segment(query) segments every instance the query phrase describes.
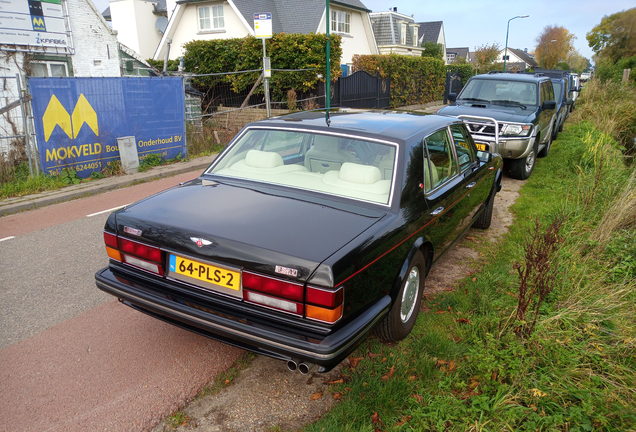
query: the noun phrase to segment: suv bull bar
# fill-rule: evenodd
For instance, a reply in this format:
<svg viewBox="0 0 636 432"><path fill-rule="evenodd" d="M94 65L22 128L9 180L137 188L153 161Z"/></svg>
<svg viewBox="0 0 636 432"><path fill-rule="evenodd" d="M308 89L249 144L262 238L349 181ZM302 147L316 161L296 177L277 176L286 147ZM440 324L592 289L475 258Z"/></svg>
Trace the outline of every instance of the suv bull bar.
<svg viewBox="0 0 636 432"><path fill-rule="evenodd" d="M477 120L476 124L482 124L486 126L493 124L495 129L494 142L494 149L490 149L490 153L498 153L499 147L499 124L494 118L478 116L468 115L460 115L456 117L463 120L466 124L468 119ZM474 133L471 127L468 127L469 132L474 136ZM492 142L488 141L490 146Z"/></svg>

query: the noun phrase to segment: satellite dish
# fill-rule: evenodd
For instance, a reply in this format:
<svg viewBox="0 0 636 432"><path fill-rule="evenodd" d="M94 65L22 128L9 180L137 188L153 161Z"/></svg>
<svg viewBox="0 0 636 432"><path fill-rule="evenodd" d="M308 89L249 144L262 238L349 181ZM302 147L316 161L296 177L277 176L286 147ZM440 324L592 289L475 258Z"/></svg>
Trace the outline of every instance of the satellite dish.
<svg viewBox="0 0 636 432"><path fill-rule="evenodd" d="M156 19L155 26L156 29L160 34L164 34L165 31L168 23L168 19L165 17L161 16Z"/></svg>

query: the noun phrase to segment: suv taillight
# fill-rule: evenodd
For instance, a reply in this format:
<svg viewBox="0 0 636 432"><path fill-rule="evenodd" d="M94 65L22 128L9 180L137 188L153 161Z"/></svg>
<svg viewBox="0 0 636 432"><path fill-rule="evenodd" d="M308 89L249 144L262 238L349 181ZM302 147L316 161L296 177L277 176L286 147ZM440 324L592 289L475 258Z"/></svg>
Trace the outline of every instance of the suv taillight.
<svg viewBox="0 0 636 432"><path fill-rule="evenodd" d="M335 290L327 290L308 286L305 299L304 285L244 271L243 276L243 295L245 300L272 308L319 321L329 323L336 323L342 315L343 291L342 287Z"/></svg>
<svg viewBox="0 0 636 432"><path fill-rule="evenodd" d="M164 265L163 260L163 254L159 248L118 236L112 233L104 232L104 239L108 256L114 260L125 263L161 276L164 275L163 269Z"/></svg>

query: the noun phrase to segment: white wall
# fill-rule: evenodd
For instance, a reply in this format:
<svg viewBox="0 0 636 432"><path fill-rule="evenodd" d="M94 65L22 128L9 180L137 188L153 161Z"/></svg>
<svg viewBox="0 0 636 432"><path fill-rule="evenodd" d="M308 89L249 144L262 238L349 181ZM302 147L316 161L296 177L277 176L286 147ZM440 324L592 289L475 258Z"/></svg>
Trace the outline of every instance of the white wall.
<svg viewBox="0 0 636 432"><path fill-rule="evenodd" d="M169 58L172 60L183 56L185 51L183 47L184 44L193 40L207 40L220 39L241 38L251 34L245 26L243 22L227 2L223 2L224 25L225 27L223 31L203 32L198 32L198 25L197 6L219 4L217 3L206 3L184 4L180 7L186 6L182 16L175 31L171 37L172 41ZM165 46L159 55L158 59L163 59L165 55Z"/></svg>
<svg viewBox="0 0 636 432"><path fill-rule="evenodd" d="M340 62L342 64L352 64L352 59L354 54L366 55L377 54L377 50L371 27L368 21L367 15L360 12L347 9L330 6L330 12L334 10L345 11L351 13L351 18L350 35L335 32L330 27L330 34L342 34L342 56ZM325 13L324 12L318 30L319 33L326 33Z"/></svg>
<svg viewBox="0 0 636 432"><path fill-rule="evenodd" d="M121 76L118 45L116 33L110 27L90 0L67 0L75 54L71 56L74 77L116 77Z"/></svg>
<svg viewBox="0 0 636 432"><path fill-rule="evenodd" d="M115 0L110 2L110 7L112 24L112 28L118 32L117 39L123 44L137 52L144 59L152 58L162 36L155 28L155 21L159 17L153 14L154 6L155 2L140 0Z"/></svg>

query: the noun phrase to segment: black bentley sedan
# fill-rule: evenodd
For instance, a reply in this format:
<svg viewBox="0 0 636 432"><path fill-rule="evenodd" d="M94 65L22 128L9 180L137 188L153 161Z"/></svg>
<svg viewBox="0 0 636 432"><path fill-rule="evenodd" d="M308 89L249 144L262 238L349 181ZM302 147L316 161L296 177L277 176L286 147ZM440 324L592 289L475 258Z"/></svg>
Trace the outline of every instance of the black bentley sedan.
<svg viewBox="0 0 636 432"><path fill-rule="evenodd" d="M286 361L290 369L307 373L314 363L322 373L340 363L374 327L380 337L395 342L407 336L416 321L427 272L469 227L489 228L495 195L501 188L502 160L499 155L478 151L462 121L452 117L388 111L339 110L332 110L327 123L324 111L303 112L251 123L243 129L200 177L111 213L105 225L104 238L110 266L96 273L96 286L130 306L149 315L216 340Z"/></svg>

